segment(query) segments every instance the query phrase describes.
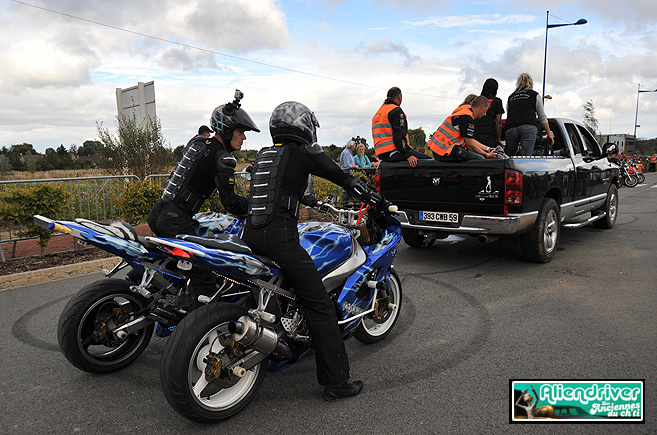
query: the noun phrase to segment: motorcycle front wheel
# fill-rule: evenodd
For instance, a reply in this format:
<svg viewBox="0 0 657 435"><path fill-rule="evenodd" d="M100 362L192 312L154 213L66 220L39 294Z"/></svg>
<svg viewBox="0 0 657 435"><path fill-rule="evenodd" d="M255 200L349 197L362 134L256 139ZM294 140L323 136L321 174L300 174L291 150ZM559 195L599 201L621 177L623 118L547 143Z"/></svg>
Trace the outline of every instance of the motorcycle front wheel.
<svg viewBox="0 0 657 435"><path fill-rule="evenodd" d="M380 297L376 312L363 317L353 336L359 341L365 344L372 344L383 340L392 330L398 319L402 303L402 288L400 279L395 271L391 270L389 277L389 301ZM393 304L397 306L393 309L389 308L389 304ZM386 306L381 305L386 304Z"/></svg>
<svg viewBox="0 0 657 435"><path fill-rule="evenodd" d="M638 179L636 176L636 175L631 174L624 178L624 184L629 187L635 187L638 183Z"/></svg>
<svg viewBox="0 0 657 435"><path fill-rule="evenodd" d="M268 360L266 359L247 371L239 374L225 369L226 365L242 357L242 354L235 354L240 349L229 338L228 324L247 314L247 309L238 305L223 303L217 303L204 306L192 312L178 325L167 343L161 360L160 375L163 392L170 405L185 418L198 422L205 423L217 422L228 418L239 412L254 398L264 379Z"/></svg>
<svg viewBox="0 0 657 435"><path fill-rule="evenodd" d="M140 330L121 339L114 337L112 329L135 319L135 313L143 309L149 303L148 299L131 291L129 282L121 279L102 279L82 288L66 305L59 319L57 335L60 349L69 362L79 369L91 373L109 373L120 369L132 363L144 350L150 342L154 327L152 323Z"/></svg>

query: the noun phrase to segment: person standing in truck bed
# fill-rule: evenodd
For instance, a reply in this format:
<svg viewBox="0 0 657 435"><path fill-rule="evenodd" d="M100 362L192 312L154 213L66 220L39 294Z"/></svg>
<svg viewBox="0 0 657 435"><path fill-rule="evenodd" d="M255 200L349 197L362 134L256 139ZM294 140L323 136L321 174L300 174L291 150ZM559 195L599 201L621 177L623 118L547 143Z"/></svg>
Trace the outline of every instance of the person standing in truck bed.
<svg viewBox="0 0 657 435"><path fill-rule="evenodd" d="M537 134L537 115L538 117L538 124L542 125L550 139L551 145L554 145L554 140L551 134L542 102L542 99L537 92L533 90L533 78L527 73L521 73L517 80L516 90L508 97L507 107L506 132L505 136L506 140L506 144L505 151L508 156L518 155L518 147L522 146L519 155L524 156L532 156Z"/></svg>

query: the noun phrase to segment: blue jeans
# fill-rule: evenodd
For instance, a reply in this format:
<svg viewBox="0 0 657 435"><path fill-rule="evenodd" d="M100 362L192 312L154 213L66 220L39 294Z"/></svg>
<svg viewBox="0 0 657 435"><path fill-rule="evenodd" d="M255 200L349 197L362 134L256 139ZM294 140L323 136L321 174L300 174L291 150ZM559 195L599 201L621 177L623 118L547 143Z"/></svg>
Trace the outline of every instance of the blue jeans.
<svg viewBox="0 0 657 435"><path fill-rule="evenodd" d="M505 149L507 155L511 156L515 155L526 156L531 156L533 152L536 140L537 130L537 126L535 125L526 124L508 129L505 135L506 145ZM520 144L522 147L519 154L516 154Z"/></svg>

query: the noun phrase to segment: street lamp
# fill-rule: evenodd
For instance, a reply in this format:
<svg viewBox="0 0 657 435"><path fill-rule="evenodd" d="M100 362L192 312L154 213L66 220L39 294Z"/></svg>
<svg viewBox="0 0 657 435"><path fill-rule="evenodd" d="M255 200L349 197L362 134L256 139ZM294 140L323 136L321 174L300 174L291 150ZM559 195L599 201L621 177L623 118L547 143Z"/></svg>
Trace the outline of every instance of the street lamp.
<svg viewBox="0 0 657 435"><path fill-rule="evenodd" d="M545 100L545 85L547 52L548 34L548 29L558 27L568 26L575 25L582 25L587 23L587 20L583 18L574 23L549 24L549 10L546 13L546 34L545 39L544 62L543 80L543 84L542 95Z"/></svg>
<svg viewBox="0 0 657 435"><path fill-rule="evenodd" d="M638 119L639 96L640 93L653 92L657 92L657 88L656 90L640 90L640 84L638 85L637 94L637 102L635 116L634 130L633 141L633 149L632 153L634 156L636 149L636 140L637 142L636 134L636 128L641 126L637 125Z"/></svg>

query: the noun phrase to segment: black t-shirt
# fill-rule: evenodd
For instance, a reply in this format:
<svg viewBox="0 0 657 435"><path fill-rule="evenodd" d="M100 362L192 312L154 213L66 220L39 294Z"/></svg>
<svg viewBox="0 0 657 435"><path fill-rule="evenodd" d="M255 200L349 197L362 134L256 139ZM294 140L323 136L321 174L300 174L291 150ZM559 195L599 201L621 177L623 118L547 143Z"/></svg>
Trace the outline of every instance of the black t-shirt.
<svg viewBox="0 0 657 435"><path fill-rule="evenodd" d="M494 136L497 138L496 122L495 121L497 116L505 113L502 100L496 96L488 100L490 106L485 116L475 121L475 137L486 136Z"/></svg>

